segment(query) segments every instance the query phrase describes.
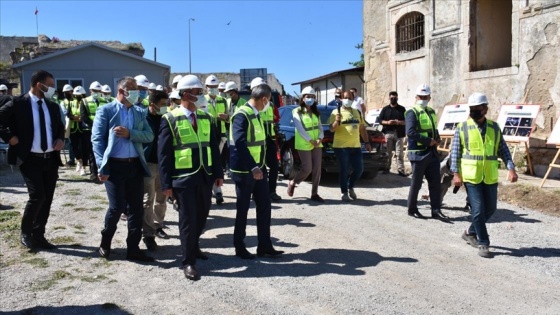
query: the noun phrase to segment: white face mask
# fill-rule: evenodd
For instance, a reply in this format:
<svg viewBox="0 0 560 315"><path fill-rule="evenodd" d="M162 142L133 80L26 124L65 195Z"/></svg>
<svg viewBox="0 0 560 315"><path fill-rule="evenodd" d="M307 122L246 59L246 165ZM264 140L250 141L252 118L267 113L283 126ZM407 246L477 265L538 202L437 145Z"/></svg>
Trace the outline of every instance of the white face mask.
<svg viewBox="0 0 560 315"><path fill-rule="evenodd" d="M169 107L165 106L162 106L164 107L160 107L158 113L159 115L163 115L168 112L167 108Z"/></svg>
<svg viewBox="0 0 560 315"><path fill-rule="evenodd" d="M418 100L417 99L416 104L421 106L423 107L426 107L428 105L429 101L427 100Z"/></svg>
<svg viewBox="0 0 560 315"><path fill-rule="evenodd" d="M99 99L99 93L98 92L94 92L93 94L92 92L92 98L96 100Z"/></svg>
<svg viewBox="0 0 560 315"><path fill-rule="evenodd" d="M195 95L189 94L189 95L197 98L197 99L194 103L198 109L200 109L206 112L208 112L208 104L206 98L202 95Z"/></svg>
<svg viewBox="0 0 560 315"><path fill-rule="evenodd" d="M208 93L210 96L214 96L218 95L218 89L216 88L208 88Z"/></svg>
<svg viewBox="0 0 560 315"><path fill-rule="evenodd" d="M138 101L139 95L139 90L132 90L128 91L124 90L128 93L128 96L125 96L128 102L132 103L130 104L134 104Z"/></svg>
<svg viewBox="0 0 560 315"><path fill-rule="evenodd" d="M47 88L47 90L46 92L41 89L41 90L43 93L45 98L50 99L52 98L56 90L55 89L55 88L47 86L41 83L42 86Z"/></svg>
<svg viewBox="0 0 560 315"><path fill-rule="evenodd" d="M353 101L348 99L344 99L343 98L342 103L343 106L348 108L351 107L351 106L353 102Z"/></svg>

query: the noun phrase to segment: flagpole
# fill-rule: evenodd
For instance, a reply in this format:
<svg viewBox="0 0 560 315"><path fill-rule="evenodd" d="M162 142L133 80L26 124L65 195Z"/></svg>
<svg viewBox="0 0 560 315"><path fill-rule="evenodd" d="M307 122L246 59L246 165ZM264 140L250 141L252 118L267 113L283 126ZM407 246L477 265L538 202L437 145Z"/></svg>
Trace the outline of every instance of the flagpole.
<svg viewBox="0 0 560 315"><path fill-rule="evenodd" d="M40 44L39 36L38 27L38 13L37 6L35 11L36 21L36 29L38 41L39 46Z"/></svg>

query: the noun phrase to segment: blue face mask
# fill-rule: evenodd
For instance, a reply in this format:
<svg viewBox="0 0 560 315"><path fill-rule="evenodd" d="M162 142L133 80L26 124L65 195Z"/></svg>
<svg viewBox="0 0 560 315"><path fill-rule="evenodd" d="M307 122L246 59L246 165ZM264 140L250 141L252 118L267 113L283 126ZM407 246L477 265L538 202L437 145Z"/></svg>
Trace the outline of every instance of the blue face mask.
<svg viewBox="0 0 560 315"><path fill-rule="evenodd" d="M139 98L144 99L145 99L148 93L148 90L139 90Z"/></svg>
<svg viewBox="0 0 560 315"><path fill-rule="evenodd" d="M310 106L314 104L315 103L315 99L313 98L305 98L305 104L308 106Z"/></svg>

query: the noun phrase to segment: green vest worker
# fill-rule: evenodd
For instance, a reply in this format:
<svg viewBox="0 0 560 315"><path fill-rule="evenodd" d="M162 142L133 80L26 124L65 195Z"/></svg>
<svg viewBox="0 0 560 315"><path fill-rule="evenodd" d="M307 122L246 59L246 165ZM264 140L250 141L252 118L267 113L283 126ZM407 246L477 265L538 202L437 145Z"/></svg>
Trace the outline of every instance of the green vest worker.
<svg viewBox="0 0 560 315"><path fill-rule="evenodd" d="M83 87L77 85L73 90L73 99L69 103L67 109L67 116L71 123L70 126L70 141L76 160L76 170L80 175L85 176L86 174L85 170L84 165L87 165L87 160L84 161L83 157L82 138L83 137L81 120L80 113L80 105L82 100L86 93Z"/></svg>
<svg viewBox="0 0 560 315"><path fill-rule="evenodd" d="M90 174L90 180L97 182L98 178L97 166L96 163L91 142L91 130L97 109L97 108L107 103L102 99L102 95L101 91L102 87L100 83L95 81L90 84L90 96L83 99L80 105L80 115L82 123L82 133L83 159L89 158Z"/></svg>
<svg viewBox="0 0 560 315"><path fill-rule="evenodd" d="M149 106L148 94L148 90L150 86L150 82L148 80L146 76L141 74L136 76L135 79L136 80L139 91L139 98L136 104L133 104L139 106L142 108L148 108Z"/></svg>
<svg viewBox="0 0 560 315"><path fill-rule="evenodd" d="M492 217L497 207L497 195L499 156L505 162L509 171L508 177L511 182L516 182L518 177L515 171L515 167L509 150L497 123L485 118L488 111L488 101L486 95L479 93L474 93L469 96L468 102L470 109L470 119L457 125L451 149L451 165L450 169L454 174L453 183L456 187L465 184L472 213L472 222L469 228L462 234L462 238L470 245L478 249L478 255L485 258L489 258L493 256L489 249L490 242L486 226L486 222Z"/></svg>
<svg viewBox="0 0 560 315"><path fill-rule="evenodd" d="M163 116L158 139L158 159L162 190L167 197L172 197L177 201L179 214L179 226L182 260L182 266L185 277L190 280L199 280L200 276L195 266L197 259L205 260L209 258L200 250L199 240L205 226L211 204L211 192L213 183L220 187L223 183L223 175L216 131L212 126L212 117L203 110L198 109L199 105L206 102L202 94L203 86L199 79L193 75L186 75L180 79L177 85L177 89L181 98L181 105L177 107Z"/></svg>

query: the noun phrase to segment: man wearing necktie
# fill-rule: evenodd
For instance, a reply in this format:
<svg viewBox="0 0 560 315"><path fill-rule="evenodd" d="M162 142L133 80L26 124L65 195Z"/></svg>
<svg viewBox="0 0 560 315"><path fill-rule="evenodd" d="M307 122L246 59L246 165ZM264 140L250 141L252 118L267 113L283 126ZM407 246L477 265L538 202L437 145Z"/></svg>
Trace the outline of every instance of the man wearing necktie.
<svg viewBox="0 0 560 315"><path fill-rule="evenodd" d="M45 229L48 219L58 176L58 169L60 162L60 151L64 145L64 126L60 118L60 109L58 105L50 100L55 91L55 83L52 74L43 70L39 70L32 75L30 92L15 98L0 109L0 137L10 145L8 156L9 163L13 165L19 165L20 171L28 189L29 197L22 217L21 230L21 244L28 248L53 249L57 247L50 243L45 237Z"/></svg>

